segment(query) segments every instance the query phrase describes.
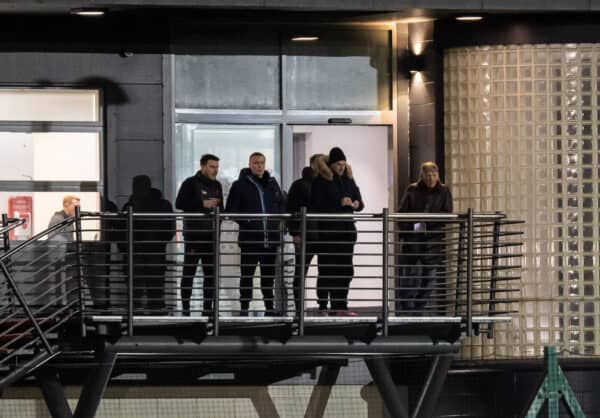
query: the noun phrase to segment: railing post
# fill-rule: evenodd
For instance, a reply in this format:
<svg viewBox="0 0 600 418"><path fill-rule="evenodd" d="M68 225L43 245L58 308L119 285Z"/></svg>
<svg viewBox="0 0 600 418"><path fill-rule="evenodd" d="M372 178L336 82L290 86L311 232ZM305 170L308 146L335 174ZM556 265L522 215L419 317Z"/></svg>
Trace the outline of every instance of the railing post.
<svg viewBox="0 0 600 418"><path fill-rule="evenodd" d="M215 336L219 336L219 324L220 278L220 255L221 233L221 228L220 209L217 205L214 212L214 231L215 235L214 240L214 279L213 283L214 287L214 298L213 333Z"/></svg>
<svg viewBox="0 0 600 418"><path fill-rule="evenodd" d="M286 257L285 246L285 219L281 218L278 225L280 241L280 252L281 256L280 269L280 286L281 308L281 314L287 317L287 306L288 296L286 284L285 280L286 262L285 255Z"/></svg>
<svg viewBox="0 0 600 418"><path fill-rule="evenodd" d="M473 280L473 242L474 236L473 213L472 208L469 208L467 214L467 325L466 336L472 336L472 308L473 296L472 292Z"/></svg>
<svg viewBox="0 0 600 418"><path fill-rule="evenodd" d="M299 336L304 336L305 308L305 294L306 272L306 250L307 228L307 208L303 205L300 210L300 231L301 235L300 250L300 274L298 286L299 286L298 293L299 297L298 304L300 305L295 308L299 314L299 331L298 329Z"/></svg>
<svg viewBox="0 0 600 418"><path fill-rule="evenodd" d="M495 302L497 281L499 248L500 228L501 223L499 218L494 220L493 233L492 256L492 262L490 274L490 288L489 315L493 317L495 310ZM494 324L492 321L488 326L488 338L494 338ZM499 215L501 213L497 212L495 213Z"/></svg>
<svg viewBox="0 0 600 418"><path fill-rule="evenodd" d="M128 232L127 236L128 252L128 270L127 303L127 330L128 336L133 336L133 308L134 302L133 298L134 292L133 293L134 277L134 257L133 253L134 249L134 224L133 207L130 205L128 209L127 228Z"/></svg>
<svg viewBox="0 0 600 418"><path fill-rule="evenodd" d="M5 232L3 235L3 250L4 252L8 251L10 247L9 232ZM3 213L2 216L2 226L3 228L7 228L9 224L8 219L7 213Z"/></svg>
<svg viewBox="0 0 600 418"><path fill-rule="evenodd" d="M75 240L76 260L76 264L78 284L78 296L80 315L80 324L82 336L86 337L85 317L85 308L83 286L83 276L81 259L82 253L82 238L81 215L81 211L79 206L75 206ZM67 303L68 301L68 294L67 296Z"/></svg>
<svg viewBox="0 0 600 418"><path fill-rule="evenodd" d="M457 266L456 281L455 304L455 310L454 314L458 317L459 311L460 294L461 286L461 276L463 272L462 268L464 247L463 243L465 238L465 224L462 220L459 225L458 249L457 254Z"/></svg>
<svg viewBox="0 0 600 418"><path fill-rule="evenodd" d="M389 209L384 207L383 212L383 252L383 272L382 276L383 280L383 288L382 331L383 336L388 336L389 310L389 285L388 281L389 279L388 275L389 265L388 255L389 239Z"/></svg>

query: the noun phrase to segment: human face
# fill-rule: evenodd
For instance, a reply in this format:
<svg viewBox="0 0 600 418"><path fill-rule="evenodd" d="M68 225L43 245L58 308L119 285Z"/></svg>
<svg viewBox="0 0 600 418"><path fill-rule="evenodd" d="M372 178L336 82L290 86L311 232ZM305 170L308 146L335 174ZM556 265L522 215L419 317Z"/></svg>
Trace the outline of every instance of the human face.
<svg viewBox="0 0 600 418"><path fill-rule="evenodd" d="M249 167L252 174L253 175L259 178L262 178L264 174L265 170L265 165L266 161L265 157L256 155L249 159Z"/></svg>
<svg viewBox="0 0 600 418"><path fill-rule="evenodd" d="M346 169L346 161L342 160L331 164L331 167L335 174L339 175L337 176L342 176L344 172Z"/></svg>
<svg viewBox="0 0 600 418"><path fill-rule="evenodd" d="M201 173L205 176L211 180L215 180L218 174L219 162L215 160L208 160L205 165L201 165Z"/></svg>
<svg viewBox="0 0 600 418"><path fill-rule="evenodd" d="M422 176L421 174L422 180L426 186L427 187L431 189L435 187L439 180L439 172L436 170L431 168L427 168L422 171Z"/></svg>
<svg viewBox="0 0 600 418"><path fill-rule="evenodd" d="M66 215L70 217L75 215L75 208L80 206L80 200L76 199L71 199L70 203L66 203L63 208Z"/></svg>

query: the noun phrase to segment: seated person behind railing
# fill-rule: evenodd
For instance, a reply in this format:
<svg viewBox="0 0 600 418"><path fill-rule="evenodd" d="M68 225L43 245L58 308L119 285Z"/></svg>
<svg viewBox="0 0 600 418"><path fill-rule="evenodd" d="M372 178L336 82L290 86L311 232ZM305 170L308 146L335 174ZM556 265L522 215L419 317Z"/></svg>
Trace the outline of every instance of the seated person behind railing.
<svg viewBox="0 0 600 418"><path fill-rule="evenodd" d="M413 314L423 314L437 284L437 279L444 261L443 224L430 222L419 222L402 225L404 242L402 250L400 279L396 290L396 309ZM452 213L452 198L449 188L440 182L438 165L433 162L424 162L421 167L421 177L419 181L409 185L402 197L400 205L400 212Z"/></svg>
<svg viewBox="0 0 600 418"><path fill-rule="evenodd" d="M79 280L76 265L75 228L75 223L70 223L55 231L48 237L50 241L60 242L58 251L49 250L48 254L53 260L52 266L55 276L52 286L56 286L55 296L64 304L71 303L78 299ZM55 212L52 216L48 224L48 228L61 223L67 219L75 216L76 207L80 206L80 200L78 196L68 195L63 197L62 210ZM68 266L62 274L61 269L65 266Z"/></svg>
<svg viewBox="0 0 600 418"><path fill-rule="evenodd" d="M199 261L202 261L203 283L203 316L210 316L213 310L215 259L215 228L214 217L200 218L189 217L184 219L183 231L185 242L185 249L183 275L181 282L181 295L183 315L190 316L190 305L194 279ZM217 207L223 210L223 195L221 183L216 180L219 166L219 157L209 154L204 154L200 160L200 170L193 176L186 179L181 186L176 199L176 208L186 212L212 214Z"/></svg>
<svg viewBox="0 0 600 418"><path fill-rule="evenodd" d="M265 316L275 316L273 287L276 269L277 250L281 241L281 235L279 229L279 220L264 218L255 219L234 219L239 225L238 241L241 252L240 302L241 306L240 316L248 316L249 305L252 298L253 286L253 277L258 263L260 263L261 279L261 287L265 308ZM265 169L265 157L262 153L256 152L249 156L249 168L242 169L238 179L232 184L226 204L226 212L233 213L258 213L273 214L282 213L284 209L283 195L277 181Z"/></svg>
<svg viewBox="0 0 600 418"><path fill-rule="evenodd" d="M152 217L137 217L133 223L134 233L133 255L134 269L134 303L136 308L148 311L152 314L165 314L165 303L164 290L166 266L166 246L175 234L175 218L171 217L156 218ZM132 194L122 210L125 211L132 210L136 213L173 213L170 202L163 198L160 190L151 187L151 179L145 175L138 175L133 178L132 185ZM141 302L144 290L146 294L146 303ZM122 245L121 250L126 250Z"/></svg>
<svg viewBox="0 0 600 418"><path fill-rule="evenodd" d="M357 232L354 220L321 219L317 222L318 236L315 250L318 255L318 266L317 295L320 313L325 314L328 307L328 300L331 304L332 314L340 316L356 316L354 312L348 310L348 296L350 283L354 274L353 258L354 248L357 238ZM340 148L335 147L330 150L328 158L319 158L317 164L317 176L313 182L311 192L309 211L315 213L351 214L364 208L364 204L359 189L354 180L351 168L346 162L346 156Z"/></svg>

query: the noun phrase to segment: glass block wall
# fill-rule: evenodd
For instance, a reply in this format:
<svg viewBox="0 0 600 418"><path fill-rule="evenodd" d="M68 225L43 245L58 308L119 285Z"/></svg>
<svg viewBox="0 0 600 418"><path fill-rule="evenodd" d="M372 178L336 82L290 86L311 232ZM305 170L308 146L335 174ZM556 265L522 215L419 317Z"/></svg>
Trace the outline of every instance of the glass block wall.
<svg viewBox="0 0 600 418"><path fill-rule="evenodd" d="M599 219L600 136L600 44L550 44L459 48L446 50L444 58L444 120L446 160L446 180L452 189L457 211L465 211L469 206L478 211L504 211L512 218L525 220L523 269L521 283L514 283L521 288L520 300L511 307L518 311L511 324L499 327L493 340L483 336L472 338L463 353L466 358L504 358L543 356L543 345L558 345L565 355L600 355L600 280L598 268L600 224Z"/></svg>

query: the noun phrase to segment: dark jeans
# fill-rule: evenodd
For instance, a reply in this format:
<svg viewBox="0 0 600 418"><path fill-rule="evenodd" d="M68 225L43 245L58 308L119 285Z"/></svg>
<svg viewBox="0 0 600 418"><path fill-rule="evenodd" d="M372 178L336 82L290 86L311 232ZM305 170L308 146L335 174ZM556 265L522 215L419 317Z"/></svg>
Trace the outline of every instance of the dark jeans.
<svg viewBox="0 0 600 418"><path fill-rule="evenodd" d="M184 260L183 277L181 283L181 295L183 311L184 315L189 315L190 311L190 303L193 287L193 282L200 259L202 263L203 281L203 315L209 315L212 311L215 292L214 285L215 260L214 251L214 244L210 242L202 243L186 243Z"/></svg>
<svg viewBox="0 0 600 418"><path fill-rule="evenodd" d="M301 274L302 269L301 268L302 259L301 254L301 244L295 243L295 267L293 287L295 304L296 310L296 314L300 315L299 314L302 308L300 305L300 296L302 291L305 291L300 286ZM306 275L309 269L311 261L315 255L313 247L307 244L305 250L305 255L304 259L305 265L304 277L306 278Z"/></svg>
<svg viewBox="0 0 600 418"><path fill-rule="evenodd" d="M444 259L442 252L444 246L437 244L431 244L424 240L422 243L413 243L403 246L403 254L400 259L401 270L398 285L396 289L396 309L402 311L416 311L423 312L426 308L427 304L431 301L432 294L438 282L438 275L443 265Z"/></svg>
<svg viewBox="0 0 600 418"><path fill-rule="evenodd" d="M353 260L354 246L354 242L349 243L344 243L325 245L320 249L319 254L317 288L317 294L319 309L327 309L329 301L331 304L331 308L335 310L347 310L349 286L354 274Z"/></svg>
<svg viewBox="0 0 600 418"><path fill-rule="evenodd" d="M276 269L277 247L241 247L241 260L240 295L241 311L248 311L250 301L252 300L253 284L253 277L258 263L260 263L261 269L261 287L265 308L268 312L273 310L273 287Z"/></svg>

